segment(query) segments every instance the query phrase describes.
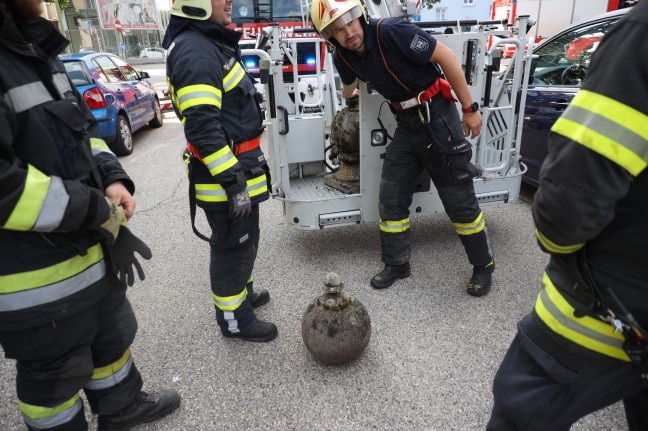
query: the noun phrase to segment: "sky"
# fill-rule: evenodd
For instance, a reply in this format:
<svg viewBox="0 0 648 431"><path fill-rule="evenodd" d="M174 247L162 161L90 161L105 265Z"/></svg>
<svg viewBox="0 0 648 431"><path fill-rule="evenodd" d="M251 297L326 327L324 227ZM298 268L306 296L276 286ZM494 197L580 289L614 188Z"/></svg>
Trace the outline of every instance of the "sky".
<svg viewBox="0 0 648 431"><path fill-rule="evenodd" d="M170 10L171 4L171 0L156 0L156 6L159 11L164 10Z"/></svg>

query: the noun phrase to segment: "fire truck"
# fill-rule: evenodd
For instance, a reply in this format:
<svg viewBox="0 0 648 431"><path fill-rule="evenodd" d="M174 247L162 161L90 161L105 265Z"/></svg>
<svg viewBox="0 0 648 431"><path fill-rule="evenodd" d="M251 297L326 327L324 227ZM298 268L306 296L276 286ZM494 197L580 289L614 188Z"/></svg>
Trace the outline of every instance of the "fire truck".
<svg viewBox="0 0 648 431"><path fill-rule="evenodd" d="M491 20L505 20L509 23L513 23L518 15L529 15L535 24L529 31L529 36L535 39L536 43L554 34L573 23L606 12L633 6L639 0L493 0L491 15ZM510 56L516 46L510 45L504 48L504 56Z"/></svg>
<svg viewBox="0 0 648 431"><path fill-rule="evenodd" d="M267 154L272 176L272 196L282 202L285 220L298 229L319 229L379 221L378 195L384 153L396 124L384 98L361 82L358 106L353 106L339 95L341 86L330 53L311 27L287 29L277 25L269 25L260 29L256 37L255 48L243 50L244 55L258 57L259 77L265 96ZM483 124L480 135L473 140L473 161L479 173L473 182L480 205L511 203L519 198L522 175L527 168L520 162L520 138L531 57L523 55L514 56L506 69L499 71L499 46L508 43L516 45L519 52L531 52L533 42L526 37L526 17L520 16L516 24L516 38L504 37L510 32L490 29L504 22L484 21L415 22L445 45L453 49L462 64L473 99L480 102ZM297 44L315 42L315 72L307 78L314 80L312 101L304 103L300 97L291 97L285 83L285 60L289 60L294 73L292 82L299 87L301 79L293 53L300 51ZM444 211L442 203L426 171L419 180L410 211L414 214L431 214ZM419 14L414 0L403 6L399 0L388 1L365 1L368 17L410 17ZM490 36L499 36L488 46ZM294 37L295 32L303 37Z"/></svg>

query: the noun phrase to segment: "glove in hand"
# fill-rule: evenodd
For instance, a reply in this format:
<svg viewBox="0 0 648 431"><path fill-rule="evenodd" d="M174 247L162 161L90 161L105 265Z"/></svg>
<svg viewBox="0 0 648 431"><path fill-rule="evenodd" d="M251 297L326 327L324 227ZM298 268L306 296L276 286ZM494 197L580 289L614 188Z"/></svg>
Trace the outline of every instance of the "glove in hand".
<svg viewBox="0 0 648 431"><path fill-rule="evenodd" d="M228 196L229 210L229 217L235 221L239 222L246 218L251 214L252 206L250 198L246 189L241 192L230 196Z"/></svg>
<svg viewBox="0 0 648 431"><path fill-rule="evenodd" d="M98 231L104 236L107 242L114 243L120 231L120 227L127 225L127 220L122 206L117 205L108 197L104 197L109 207L109 214L108 219L101 224Z"/></svg>
<svg viewBox="0 0 648 431"><path fill-rule="evenodd" d="M131 287L134 283L135 269L140 280L144 280L145 276L142 268L135 255L135 252L139 253L143 258L147 260L151 259L152 255L150 248L141 240L137 237L125 226L121 226L119 232L115 241L111 244L106 243L106 247L112 267L112 271L119 280L121 284L127 284Z"/></svg>

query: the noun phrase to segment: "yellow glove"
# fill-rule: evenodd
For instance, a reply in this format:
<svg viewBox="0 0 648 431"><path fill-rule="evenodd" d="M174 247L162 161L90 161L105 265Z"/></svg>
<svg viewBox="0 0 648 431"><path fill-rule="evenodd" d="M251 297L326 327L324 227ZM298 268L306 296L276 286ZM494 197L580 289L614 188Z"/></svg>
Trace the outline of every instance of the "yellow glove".
<svg viewBox="0 0 648 431"><path fill-rule="evenodd" d="M109 214L108 218L99 228L100 232L104 235L109 244L114 243L117 238L121 226L127 226L127 219L124 213L123 207L115 204L109 197L105 197L107 203L109 207Z"/></svg>

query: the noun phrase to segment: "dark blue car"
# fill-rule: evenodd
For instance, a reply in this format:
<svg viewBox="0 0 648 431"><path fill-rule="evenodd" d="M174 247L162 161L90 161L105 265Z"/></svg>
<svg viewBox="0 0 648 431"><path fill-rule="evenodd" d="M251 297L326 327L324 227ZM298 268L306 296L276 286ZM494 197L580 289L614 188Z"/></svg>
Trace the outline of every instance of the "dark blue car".
<svg viewBox="0 0 648 431"><path fill-rule="evenodd" d="M150 77L147 72L138 72L132 66L116 55L100 52L78 53L61 56L68 75L88 105L99 124L100 134L115 154L120 156L132 154L133 148L132 133L148 124L152 128L162 127L163 116L157 94L151 84L145 79Z"/></svg>
<svg viewBox="0 0 648 431"><path fill-rule="evenodd" d="M534 48L533 53L537 57L532 61L530 82L528 88L524 117L521 150L521 159L528 169L523 178L523 182L537 187L539 183L539 172L543 161L547 154L547 145L548 133L555 122L565 110L579 89L588 67L592 55L603 36L629 9L622 9L591 18L574 24L550 38L543 40Z"/></svg>

